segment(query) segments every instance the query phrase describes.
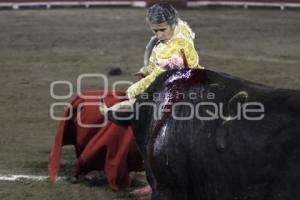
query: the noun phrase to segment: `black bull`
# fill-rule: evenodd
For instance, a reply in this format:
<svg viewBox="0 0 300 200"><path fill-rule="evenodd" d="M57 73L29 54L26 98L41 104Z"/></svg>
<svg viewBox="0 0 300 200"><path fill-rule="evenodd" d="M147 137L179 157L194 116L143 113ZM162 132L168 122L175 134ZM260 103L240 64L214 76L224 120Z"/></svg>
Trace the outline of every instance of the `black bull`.
<svg viewBox="0 0 300 200"><path fill-rule="evenodd" d="M135 135L137 144L140 149L145 161L147 179L153 189L152 200L159 200L263 200L300 200L300 91L273 88L250 82L221 73L207 70L195 70L185 69L180 71L171 71L164 73L149 87L145 93L139 96L131 112L109 112L108 116L110 120L123 125L131 125ZM124 117L130 117L126 121Z"/></svg>

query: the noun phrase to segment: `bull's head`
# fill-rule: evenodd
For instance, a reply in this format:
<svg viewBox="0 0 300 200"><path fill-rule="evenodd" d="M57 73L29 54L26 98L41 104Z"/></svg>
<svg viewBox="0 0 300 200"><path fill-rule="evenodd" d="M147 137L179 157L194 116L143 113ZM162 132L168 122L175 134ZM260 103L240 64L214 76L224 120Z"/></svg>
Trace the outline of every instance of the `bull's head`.
<svg viewBox="0 0 300 200"><path fill-rule="evenodd" d="M99 108L102 113L107 116L108 119L112 122L118 125L125 126L130 126L131 124L131 122L134 116L133 107L133 105L131 105L127 107L124 108L124 107L119 106L111 108L108 108L103 99L101 99Z"/></svg>

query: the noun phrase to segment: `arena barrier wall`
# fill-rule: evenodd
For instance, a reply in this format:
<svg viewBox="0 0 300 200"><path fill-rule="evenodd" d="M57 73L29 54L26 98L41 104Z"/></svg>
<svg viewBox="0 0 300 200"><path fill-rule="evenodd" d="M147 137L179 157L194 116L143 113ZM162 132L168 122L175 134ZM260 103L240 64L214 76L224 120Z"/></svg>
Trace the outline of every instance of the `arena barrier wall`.
<svg viewBox="0 0 300 200"><path fill-rule="evenodd" d="M46 9L61 7L83 7L87 8L91 7L112 6L120 6L141 7L145 7L150 4L160 1L158 0L147 0L143 1L139 0L86 0L0 0L0 8L4 9L6 8L10 9L31 8L48 8ZM201 0L166 0L172 3L176 4L180 6L191 7L219 6L241 6L245 8L252 7L277 7L283 10L286 8L300 8L300 0L207 0L209 1Z"/></svg>
<svg viewBox="0 0 300 200"><path fill-rule="evenodd" d="M214 0L206 1L194 0L191 0L187 1L187 6L190 7L210 6L243 6L244 8L253 7L278 7L283 10L286 8L300 8L300 0Z"/></svg>

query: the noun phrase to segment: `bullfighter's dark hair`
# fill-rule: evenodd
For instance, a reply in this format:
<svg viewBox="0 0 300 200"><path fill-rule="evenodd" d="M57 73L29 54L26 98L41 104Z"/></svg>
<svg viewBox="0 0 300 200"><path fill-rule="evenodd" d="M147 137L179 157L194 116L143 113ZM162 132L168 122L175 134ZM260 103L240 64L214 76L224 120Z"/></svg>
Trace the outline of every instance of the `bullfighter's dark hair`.
<svg viewBox="0 0 300 200"><path fill-rule="evenodd" d="M171 25L177 24L178 20L178 17L176 9L171 5L167 3L158 3L153 5L148 9L146 17L146 21L149 23L157 24L161 23L166 22Z"/></svg>

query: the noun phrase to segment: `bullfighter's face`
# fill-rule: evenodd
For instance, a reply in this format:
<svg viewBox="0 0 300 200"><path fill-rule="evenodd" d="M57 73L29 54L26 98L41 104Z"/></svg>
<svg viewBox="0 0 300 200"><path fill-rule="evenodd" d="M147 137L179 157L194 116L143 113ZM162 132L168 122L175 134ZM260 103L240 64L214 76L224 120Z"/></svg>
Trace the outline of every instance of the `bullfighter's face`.
<svg viewBox="0 0 300 200"><path fill-rule="evenodd" d="M158 39L163 43L168 42L166 41L170 40L174 33L175 28L175 24L173 25L168 24L167 22L162 22L164 23L154 24L151 23L149 24L151 29Z"/></svg>

